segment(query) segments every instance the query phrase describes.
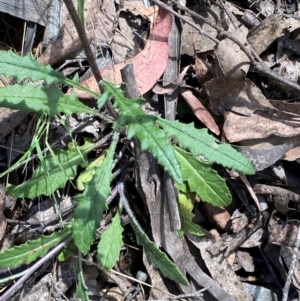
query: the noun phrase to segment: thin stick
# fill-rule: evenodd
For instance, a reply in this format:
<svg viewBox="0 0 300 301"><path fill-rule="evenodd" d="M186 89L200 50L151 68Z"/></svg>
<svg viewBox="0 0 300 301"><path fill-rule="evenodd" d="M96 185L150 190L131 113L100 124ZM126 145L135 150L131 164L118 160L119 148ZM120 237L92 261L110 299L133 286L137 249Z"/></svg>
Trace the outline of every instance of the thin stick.
<svg viewBox="0 0 300 301"><path fill-rule="evenodd" d="M153 301L172 301L180 299L185 299L189 298L193 299L199 299L203 300L202 296L203 294L201 293L207 290L207 288L204 288L200 290L192 293L183 294L172 297L166 299L162 299L150 300Z"/></svg>
<svg viewBox="0 0 300 301"><path fill-rule="evenodd" d="M92 50L90 46L90 42L88 38L85 30L80 21L79 17L75 8L72 0L64 0L64 2L66 6L74 24L80 39L89 64L91 68L93 74L98 84L102 79L101 73L100 72L96 63L95 57ZM115 120L118 116L117 115L108 103L106 103L105 107L111 116L115 118ZM100 92L102 95L100 85L99 87Z"/></svg>
<svg viewBox="0 0 300 301"><path fill-rule="evenodd" d="M82 44L82 46L86 55L88 62L95 77L97 82L100 82L102 79L102 77L95 61L95 57L90 46L90 42L82 25L72 0L64 0L64 2L66 6L74 24Z"/></svg>
<svg viewBox="0 0 300 301"><path fill-rule="evenodd" d="M300 225L298 228L298 232L297 236L293 250L293 253L291 262L286 280L285 285L283 289L283 294L282 301L287 301L288 299L288 294L290 286L292 279L293 273L294 275L294 270L297 260L297 256L299 252L300 240Z"/></svg>
<svg viewBox="0 0 300 301"><path fill-rule="evenodd" d="M1 297L0 295L0 301L4 301L8 300L23 286L25 281L40 267L54 256L71 241L72 237L70 236L65 239L48 253L42 258L29 268L27 270L27 274L22 277L18 280L6 291L4 293Z"/></svg>
<svg viewBox="0 0 300 301"><path fill-rule="evenodd" d="M153 0L154 3L168 11L174 15L196 29L203 35L207 37L212 40L218 44L220 41L206 32L199 26L185 18L175 11L169 6L162 2L158 0ZM178 6L179 10L180 9L184 11L186 11L180 8L184 6L182 6L177 4L177 2L174 3ZM189 9L188 11L190 11Z"/></svg>

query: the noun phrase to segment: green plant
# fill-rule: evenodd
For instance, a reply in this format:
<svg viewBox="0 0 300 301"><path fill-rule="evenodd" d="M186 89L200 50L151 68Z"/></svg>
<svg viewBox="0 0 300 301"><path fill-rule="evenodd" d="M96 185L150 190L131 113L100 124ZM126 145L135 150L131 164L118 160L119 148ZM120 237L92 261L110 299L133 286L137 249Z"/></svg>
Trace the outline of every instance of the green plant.
<svg viewBox="0 0 300 301"><path fill-rule="evenodd" d="M220 143L204 129L196 129L193 124L183 124L178 121L169 121L157 116L145 114L141 108L144 99L129 99L124 96L124 86L118 87L111 83L103 81L99 84L104 91L102 95L88 89L80 84L77 77L72 80L65 77L62 73L54 71L50 66L44 66L35 61L31 54L22 58L9 51L0 53L0 69L2 74L10 78L14 77L17 83L0 89L0 106L30 112L34 111L40 115L40 120L30 148L17 164L0 175L2 177L28 159L35 148L41 162L29 180L17 186L7 185L6 192L16 197L34 198L43 195L53 195L56 189L64 187L68 181L73 180L77 175L77 166L82 166L88 174L83 183L84 191L76 197L78 204L73 216L73 221L69 229L50 236L43 236L37 240L0 253L0 267L20 265L24 262L28 263L45 254L49 248L71 233L76 246L81 253L86 255L94 241L96 230L103 217L103 212L107 209L106 200L111 194L113 160L120 133L125 129L128 139L136 138L140 141L141 149L151 152L161 165L173 178L180 192L180 202L179 206L183 227L179 234L180 236L187 232L202 236L201 229L192 223L192 194L198 194L202 200L217 206L227 206L231 201L231 196L225 182L211 166L214 162L249 175L255 171L247 159L227 144ZM114 134L109 148L100 164L87 164L87 155L98 145L87 140L83 146L77 146L75 142L68 150L52 149L47 141L50 118L61 113L68 115L75 113L90 113L113 123ZM98 248L97 257L106 269L111 269L117 260L122 244L122 227L120 221L120 211L114 217L110 226L102 235ZM149 239L142 230L135 218L131 216L132 226L136 234L138 243L144 247L146 253L157 267L168 277L183 284L187 284L187 280L170 260ZM98 110L89 108L81 103L74 93L66 95L61 92L61 83L85 91L97 99ZM115 107L119 112L119 116L116 120L98 112L112 98ZM44 154L39 143L44 135L50 155ZM80 294L84 294L82 274L80 268L78 272ZM206 158L205 163L197 158L201 155ZM110 248L102 248L103 243ZM25 84L19 84L22 80Z"/></svg>

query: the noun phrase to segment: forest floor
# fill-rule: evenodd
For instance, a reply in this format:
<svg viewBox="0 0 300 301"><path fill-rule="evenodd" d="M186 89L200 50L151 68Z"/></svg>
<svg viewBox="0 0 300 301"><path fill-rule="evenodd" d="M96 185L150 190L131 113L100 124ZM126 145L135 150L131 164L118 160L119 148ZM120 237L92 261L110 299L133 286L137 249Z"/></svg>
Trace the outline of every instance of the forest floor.
<svg viewBox="0 0 300 301"><path fill-rule="evenodd" d="M162 300L249 301L300 300L300 215L298 220L300 196L300 78L300 15L297 1L243 1L203 0L171 1L167 4L159 0L85 0L81 16L84 25L86 44L78 33L69 7L57 0L25 1L17 9L5 1L0 11L0 286L0 301L11 300Z"/></svg>

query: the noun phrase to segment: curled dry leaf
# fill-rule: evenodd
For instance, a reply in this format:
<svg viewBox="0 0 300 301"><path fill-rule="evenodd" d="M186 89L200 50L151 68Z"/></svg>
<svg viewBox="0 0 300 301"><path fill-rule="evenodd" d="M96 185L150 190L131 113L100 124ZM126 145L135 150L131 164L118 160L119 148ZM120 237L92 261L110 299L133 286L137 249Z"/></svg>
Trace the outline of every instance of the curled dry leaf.
<svg viewBox="0 0 300 301"><path fill-rule="evenodd" d="M100 70L103 79L118 84L122 82L120 70L129 63L132 63L134 68L135 76L140 94L143 94L150 90L163 73L167 65L169 52L168 35L172 26L172 16L164 9L160 8L157 15L145 48L140 53L134 57L121 63L115 65L111 67ZM80 83L93 90L98 91L98 86L96 81L93 76L91 76ZM82 98L90 98L85 93L77 92L78 96Z"/></svg>

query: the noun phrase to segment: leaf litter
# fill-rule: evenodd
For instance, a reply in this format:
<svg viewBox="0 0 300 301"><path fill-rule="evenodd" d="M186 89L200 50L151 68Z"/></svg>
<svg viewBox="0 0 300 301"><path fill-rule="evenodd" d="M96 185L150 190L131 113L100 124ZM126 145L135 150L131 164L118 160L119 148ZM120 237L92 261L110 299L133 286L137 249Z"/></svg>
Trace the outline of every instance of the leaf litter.
<svg viewBox="0 0 300 301"><path fill-rule="evenodd" d="M134 201L131 205L150 236L158 246L163 248L184 275L188 275L189 285L179 284L180 292L162 274L158 273L141 249L136 250L130 249L137 243L132 237L132 230L128 229L122 233L116 223L116 206L109 206L100 224L92 225L93 231L88 231L89 241L99 241L99 234L94 237L93 230L98 229L106 240L110 232L120 243L111 253L100 249L97 257L106 256L105 264L110 268L121 253L113 269L134 277L136 272L141 269L148 272L148 282L154 286L144 295L142 291L136 293L137 299L164 299L182 292L186 294L194 292L201 287L207 289L202 298L209 301L213 297L218 300L278 300L289 294L290 301L298 296L300 285L298 261L292 270L291 287L288 286L288 274L293 256L300 256L294 249L297 239L298 227L299 195L300 122L299 97L294 88L286 86L286 82L299 83L299 55L298 34L300 26L297 9L284 0L285 4L275 8L274 1L260 1L249 6L249 1L240 1L239 5L220 1L191 6L189 2L187 7L240 41L244 49L237 45L232 38L186 12L183 17L198 25L206 32L206 37L190 25L182 23L180 56L182 68L193 65L174 77L181 80L156 87L153 91L159 94L171 93L179 87L178 118L189 125L193 121L196 128L207 128L222 141L230 143L250 160L256 173L248 177L217 166L219 181L205 187L197 187L197 182L189 185L192 191L182 191L183 187L177 185L181 200L182 229L176 233L170 227L172 217L162 200L166 199L164 184L160 170L155 159L151 159L151 165L142 169L135 168L135 177L146 177L140 184L136 178L136 187L131 181L126 187L127 193ZM139 93L145 97L149 111L163 115L161 100L150 91L157 84L167 66L170 48L168 37L172 26L177 26L171 13L159 6L146 8L141 1L122 1L117 6L111 1L86 1L86 26L91 44L101 63L106 58L109 63L99 68L103 78L118 84L122 82L121 69L132 62ZM64 22L57 42L50 43L40 57L36 48L31 48L40 62L57 67L66 62L79 70L79 82L92 90L98 91L97 83L91 74L84 76L80 70L86 67L85 58L73 23L63 7L60 12ZM11 208L10 217L5 209L10 207L3 198L1 205L1 235L6 236L11 233L24 232L24 243L32 238L24 226L33 228L45 220L33 214L33 220L26 216L30 206L41 210L33 192L26 188L30 198ZM90 136L95 139L103 138L110 130L109 125L91 115L82 116L78 107L76 135L79 142ZM70 193L72 201L67 207L77 206L73 198L78 192L72 182L67 186L62 172L59 193L59 202L63 216L69 215L64 203ZM25 117L5 123L6 115L0 119L4 130L0 133L1 143L6 147L14 147L13 141L7 136L20 125ZM85 264L87 292L104 295L98 280L104 278L97 273L93 275ZM120 170L132 155L129 144L124 143L118 159L114 164ZM27 176L20 172L15 172L16 180L11 172L7 194L20 184L26 186ZM257 72L249 53L265 68L269 68L281 78L266 77L264 73ZM206 196L216 193L216 200L222 199L225 207L217 207L204 203ZM139 284L136 278L126 279L124 275L119 277L130 291ZM73 179L84 167L87 159L77 154L79 171L74 170ZM93 106L93 101L84 93L74 89L80 99L84 99L86 105ZM82 250L88 260L93 261L94 254L83 242ZM253 17L259 13L259 17L251 24L242 21L251 13ZM156 127L171 131L163 120L156 122ZM90 123L97 124L98 129L89 132L85 126ZM27 172L34 176L40 169L27 166ZM115 289L114 282L106 280L108 291ZM69 293L75 283L71 283L60 293ZM249 292L252 288L261 293L254 299ZM39 228L39 232L52 233L54 228ZM192 144L183 146L193 153L197 151ZM110 192L100 196L110 204ZM56 218L52 222L54 226L61 217L59 212L55 211ZM27 300L34 300L28 288L25 292ZM58 136L50 131L51 140L54 144ZM18 223L21 230L12 231L12 225ZM104 140L99 153L109 147ZM83 201L76 211L86 211ZM231 192L220 188L226 182ZM40 189L45 189L44 195L49 194L44 182ZM1 270L2 278L8 277L6 271ZM150 228L146 226L148 221L147 210L150 216ZM65 146L70 142L67 138L60 146ZM80 227L91 227L86 221ZM211 171L209 166L206 171L208 179ZM232 204L227 207L228 199L232 198ZM48 275L46 271L41 271L40 276ZM41 205L48 199L41 197ZM7 168L2 159L1 168ZM198 153L200 161L205 155ZM281 168L285 177L279 176ZM172 140L178 138L168 134ZM96 151L93 160L98 156ZM197 171L189 170L189 174Z"/></svg>

